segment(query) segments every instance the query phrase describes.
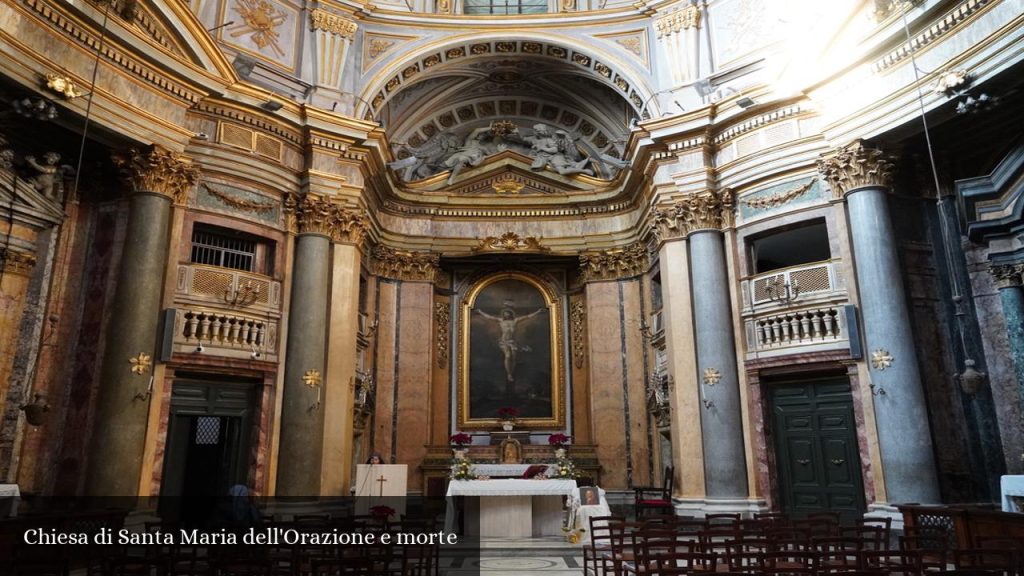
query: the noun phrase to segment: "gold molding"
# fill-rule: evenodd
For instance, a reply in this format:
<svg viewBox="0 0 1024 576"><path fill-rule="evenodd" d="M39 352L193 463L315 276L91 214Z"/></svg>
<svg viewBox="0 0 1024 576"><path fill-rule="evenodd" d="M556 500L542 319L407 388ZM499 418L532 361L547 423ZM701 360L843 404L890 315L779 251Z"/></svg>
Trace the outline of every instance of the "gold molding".
<svg viewBox="0 0 1024 576"><path fill-rule="evenodd" d="M474 252L513 251L522 251L545 252L549 251L550 249L542 245L540 239L536 237L522 237L515 233L510 231L499 237L487 237L479 240L479 245L471 250Z"/></svg>
<svg viewBox="0 0 1024 576"><path fill-rule="evenodd" d="M633 277L641 274L647 269L649 262L649 255L646 245L640 242L636 242L623 248L581 254L579 258L581 275L584 282L598 280L610 280Z"/></svg>
<svg viewBox="0 0 1024 576"><path fill-rule="evenodd" d="M485 417L469 414L469 380L470 330L471 314L477 298L483 290L492 284L504 280L517 280L528 284L539 291L546 303L549 314L551 368L551 379L550 394L553 417L541 418L517 418L517 426L529 429L559 429L565 427L565 385L566 381L562 323L560 310L561 302L556 289L538 277L525 272L501 272L479 279L468 289L460 307L460 329L458 334L457 391L457 428L461 430L494 429L501 424L495 414Z"/></svg>
<svg viewBox="0 0 1024 576"><path fill-rule="evenodd" d="M130 149L126 155L115 155L112 160L121 171L122 178L132 186L134 192L152 192L168 197L177 204L184 204L192 187L198 182L200 174L199 168L183 156L157 145L152 145L142 150Z"/></svg>
<svg viewBox="0 0 1024 576"><path fill-rule="evenodd" d="M892 157L877 149L867 148L862 140L857 140L821 158L817 162L818 171L829 185L836 199L842 199L847 194L857 189L869 187L879 187L888 188L891 184L894 167Z"/></svg>
<svg viewBox="0 0 1024 576"><path fill-rule="evenodd" d="M341 37L350 41L354 39L358 27L357 23L327 11L317 8L310 11L310 28L314 31L321 30Z"/></svg>
<svg viewBox="0 0 1024 576"><path fill-rule="evenodd" d="M654 210L651 219L651 226L661 240L666 240L683 237L700 230L721 230L733 227L735 220L735 198L732 190L727 188L717 192L709 190L682 198L670 206Z"/></svg>
<svg viewBox="0 0 1024 576"><path fill-rule="evenodd" d="M36 263L36 258L34 254L14 250L9 247L0 248L0 269L3 273L16 275L30 277L33 269Z"/></svg>
<svg viewBox="0 0 1024 576"><path fill-rule="evenodd" d="M336 200L310 193L300 195L292 193L286 196L283 205L286 216L286 226L289 232L296 234L319 234L330 237L334 242L358 245L362 243L369 226L369 221L364 210L345 206Z"/></svg>
<svg viewBox="0 0 1024 576"><path fill-rule="evenodd" d="M576 300L570 306L570 316L571 328L572 348L575 367L580 370L583 367L585 359L585 341L584 337L585 333L586 309L582 301Z"/></svg>
<svg viewBox="0 0 1024 576"><path fill-rule="evenodd" d="M424 281L433 282L438 270L439 255L428 252L415 252L396 249L383 245L377 245L372 249L373 267L375 275L398 280L409 281Z"/></svg>
<svg viewBox="0 0 1024 576"><path fill-rule="evenodd" d="M141 352L135 357L131 357L128 361L131 365L130 372L136 375L144 375L146 371L148 371L152 365L152 357L148 354Z"/></svg>
<svg viewBox="0 0 1024 576"><path fill-rule="evenodd" d="M52 73L45 74L46 84L46 88L55 93L61 95L64 99L69 100L82 96L82 93L69 76Z"/></svg>

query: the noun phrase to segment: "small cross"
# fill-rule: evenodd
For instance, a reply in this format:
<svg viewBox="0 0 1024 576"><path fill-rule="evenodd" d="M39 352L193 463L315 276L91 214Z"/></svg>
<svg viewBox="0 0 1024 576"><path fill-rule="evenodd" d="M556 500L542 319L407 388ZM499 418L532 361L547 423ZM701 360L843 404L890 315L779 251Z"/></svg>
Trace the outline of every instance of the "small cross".
<svg viewBox="0 0 1024 576"><path fill-rule="evenodd" d="M380 496L383 496L383 484L388 481L382 474L377 480L376 478L376 482L380 483Z"/></svg>

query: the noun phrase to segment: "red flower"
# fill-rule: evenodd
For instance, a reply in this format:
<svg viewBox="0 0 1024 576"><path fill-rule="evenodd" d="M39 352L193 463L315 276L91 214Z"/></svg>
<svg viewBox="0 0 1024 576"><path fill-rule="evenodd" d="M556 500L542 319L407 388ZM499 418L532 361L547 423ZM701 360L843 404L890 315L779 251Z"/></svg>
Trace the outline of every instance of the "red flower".
<svg viewBox="0 0 1024 576"><path fill-rule="evenodd" d="M462 446L470 444L472 442L472 438L469 434L465 433L456 433L458 434L450 435L449 442L454 445Z"/></svg>
<svg viewBox="0 0 1024 576"><path fill-rule="evenodd" d="M504 420L511 420L516 418L520 415L520 411L516 408L512 407L505 407L497 409L498 418Z"/></svg>
<svg viewBox="0 0 1024 576"><path fill-rule="evenodd" d="M382 505L378 505L370 508L371 515L381 517L389 517L395 515L395 510L388 506Z"/></svg>
<svg viewBox="0 0 1024 576"><path fill-rule="evenodd" d="M560 448L565 446L569 441L572 438L562 433L557 433L549 436L548 441L550 445L555 446Z"/></svg>

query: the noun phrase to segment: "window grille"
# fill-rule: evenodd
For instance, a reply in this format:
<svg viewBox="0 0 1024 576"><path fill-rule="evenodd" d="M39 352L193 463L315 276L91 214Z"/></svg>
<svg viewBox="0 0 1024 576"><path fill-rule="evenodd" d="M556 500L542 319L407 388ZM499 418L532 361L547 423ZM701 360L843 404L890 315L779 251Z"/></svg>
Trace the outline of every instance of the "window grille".
<svg viewBox="0 0 1024 576"><path fill-rule="evenodd" d="M463 12L468 15L507 15L548 13L547 0L464 0Z"/></svg>
<svg viewBox="0 0 1024 576"><path fill-rule="evenodd" d="M195 441L195 445L214 445L219 444L221 428L221 417L210 417L202 416L197 418L196 424Z"/></svg>
<svg viewBox="0 0 1024 576"><path fill-rule="evenodd" d="M205 264L253 272L257 246L256 241L243 238L234 237L208 230L197 228L193 230L192 239L191 259L192 263Z"/></svg>

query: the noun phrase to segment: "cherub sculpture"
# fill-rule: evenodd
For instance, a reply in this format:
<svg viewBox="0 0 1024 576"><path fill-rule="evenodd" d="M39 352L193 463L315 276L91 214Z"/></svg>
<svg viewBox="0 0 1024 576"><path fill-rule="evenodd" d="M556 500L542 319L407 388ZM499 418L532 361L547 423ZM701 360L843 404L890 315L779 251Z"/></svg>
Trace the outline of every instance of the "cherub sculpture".
<svg viewBox="0 0 1024 576"><path fill-rule="evenodd" d="M46 197L59 202L63 195L63 178L65 171L71 170L69 166L58 165L61 156L54 152L49 152L43 155L44 164L39 163L34 156L26 156L25 161L37 174L29 179L29 183L39 192Z"/></svg>

